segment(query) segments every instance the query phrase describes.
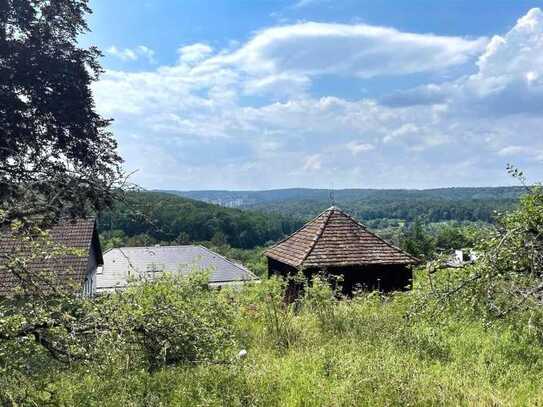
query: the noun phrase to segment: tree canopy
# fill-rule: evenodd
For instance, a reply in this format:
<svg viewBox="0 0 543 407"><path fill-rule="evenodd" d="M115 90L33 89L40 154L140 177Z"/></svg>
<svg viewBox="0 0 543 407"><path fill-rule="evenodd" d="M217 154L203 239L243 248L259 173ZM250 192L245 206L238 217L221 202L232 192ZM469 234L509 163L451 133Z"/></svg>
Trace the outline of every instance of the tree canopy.
<svg viewBox="0 0 543 407"><path fill-rule="evenodd" d="M53 220L61 215L83 216L89 209L99 209L111 203L113 187L119 180L121 159L116 152L116 142L107 128L111 121L100 116L96 111L90 85L102 71L97 59L101 54L97 48L80 48L77 37L89 29L84 19L90 11L87 0L3 0L0 6L0 225L19 219L38 218L44 221Z"/></svg>
<svg viewBox="0 0 543 407"><path fill-rule="evenodd" d="M275 241L293 232L302 225L302 221L284 215L263 213L254 211L227 208L163 193L147 192L132 192L125 195L122 202L117 202L111 210L105 211L100 216L99 226L107 245L117 237L118 241L113 245L150 245L161 242L172 244L185 244L193 242L211 241L217 246L228 244L233 247L249 249Z"/></svg>

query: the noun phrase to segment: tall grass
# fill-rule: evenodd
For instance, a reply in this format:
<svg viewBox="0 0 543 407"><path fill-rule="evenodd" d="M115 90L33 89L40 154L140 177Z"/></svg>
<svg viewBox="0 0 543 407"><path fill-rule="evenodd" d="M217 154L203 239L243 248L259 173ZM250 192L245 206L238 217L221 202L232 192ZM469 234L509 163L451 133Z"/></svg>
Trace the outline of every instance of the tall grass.
<svg viewBox="0 0 543 407"><path fill-rule="evenodd" d="M326 284L317 280L296 306L285 306L282 301L280 281L271 280L239 291L224 291L213 294L227 299L212 304L225 304L236 312L231 331L236 333L236 349L247 349L247 357L239 360L234 349L226 363L179 364L152 371L127 362L129 355L117 354L98 366L91 363L52 369L38 377L29 377L22 372L16 376L0 378L3 400L19 405L167 406L354 406L397 405L543 405L543 346L526 324L515 324L514 320L485 321L474 312L446 309L439 313L422 313L413 318L410 312L424 289L418 284L413 292L384 296L374 293L359 295L352 299L337 300Z"/></svg>

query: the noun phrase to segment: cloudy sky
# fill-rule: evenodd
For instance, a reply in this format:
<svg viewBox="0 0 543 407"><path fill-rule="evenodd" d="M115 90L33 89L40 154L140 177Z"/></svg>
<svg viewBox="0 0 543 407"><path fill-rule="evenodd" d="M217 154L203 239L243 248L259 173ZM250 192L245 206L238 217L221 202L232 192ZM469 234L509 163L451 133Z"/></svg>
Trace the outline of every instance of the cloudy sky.
<svg viewBox="0 0 543 407"><path fill-rule="evenodd" d="M82 45L96 45L103 50L105 73L94 87L97 108L103 115L115 119L113 127L127 170L138 170L132 180L147 188L188 189L264 189L290 187L357 188L426 188L448 186L478 186L511 184L504 167L511 162L527 172L530 180L543 181L543 1L429 1L295 0L291 1L221 0L90 0L94 13L90 19L91 33L82 39Z"/></svg>

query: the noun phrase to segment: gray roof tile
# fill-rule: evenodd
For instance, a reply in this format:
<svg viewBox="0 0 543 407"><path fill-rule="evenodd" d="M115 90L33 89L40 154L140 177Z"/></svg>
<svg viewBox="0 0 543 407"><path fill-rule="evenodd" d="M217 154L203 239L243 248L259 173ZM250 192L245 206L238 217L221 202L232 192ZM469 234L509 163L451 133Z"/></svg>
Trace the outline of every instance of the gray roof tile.
<svg viewBox="0 0 543 407"><path fill-rule="evenodd" d="M102 272L97 274L97 291L103 291L125 287L130 278L139 278L150 279L164 272L186 274L192 271L201 270L210 271L209 284L249 281L259 280L254 274L245 268L202 246L185 245L181 246L124 247L112 249L104 253L104 266Z"/></svg>

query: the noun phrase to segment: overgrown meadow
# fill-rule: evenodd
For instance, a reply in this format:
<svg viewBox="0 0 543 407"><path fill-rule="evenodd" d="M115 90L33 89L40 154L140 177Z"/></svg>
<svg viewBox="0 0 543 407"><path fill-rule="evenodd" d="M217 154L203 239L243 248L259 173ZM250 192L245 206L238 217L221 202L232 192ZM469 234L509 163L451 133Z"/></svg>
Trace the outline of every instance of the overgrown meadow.
<svg viewBox="0 0 543 407"><path fill-rule="evenodd" d="M502 319L483 318L470 304L457 301L448 305L427 300L426 295L430 290L428 273L422 270L417 273L413 291L386 296L376 293L367 293L339 301L321 279L316 278L298 302L288 306L283 303L281 282L273 279L239 290L209 290L200 278L171 279L135 286L124 293L105 296L83 306L89 314L107 312L119 330L90 338L84 361L67 363L54 360L31 339L22 339L14 350L4 345L0 350L1 372L0 389L2 405L185 406L342 406L365 405L534 405L543 403L543 348L537 327L532 326L538 316L512 315ZM431 284L446 284L458 270L444 270ZM133 327L145 327L146 332L139 332Z"/></svg>
<svg viewBox="0 0 543 407"><path fill-rule="evenodd" d="M184 277L165 276L152 282L134 282L127 290L90 299L68 292L55 291L44 295L32 295L31 290L0 301L0 400L3 405L22 406L50 405L117 406L306 406L411 405L542 405L543 397L543 189L536 185L520 200L518 209L500 216L495 227L479 237L474 248L480 254L474 264L461 268L444 268L441 260L429 261L415 272L412 290L396 293L360 292L349 298L339 298L323 275L314 276L294 303L284 302L285 281L272 278L253 285L217 290L208 287L206 274L196 272ZM14 266L24 266L20 258Z"/></svg>

